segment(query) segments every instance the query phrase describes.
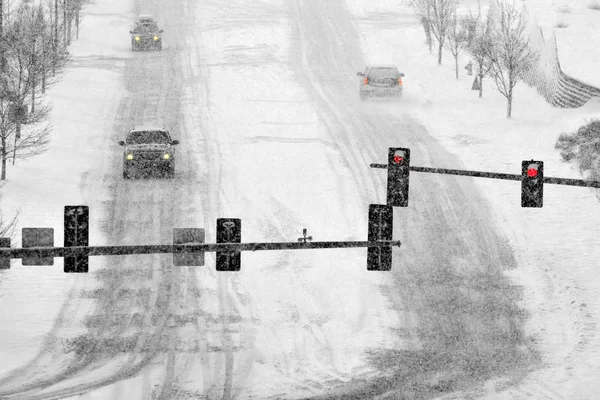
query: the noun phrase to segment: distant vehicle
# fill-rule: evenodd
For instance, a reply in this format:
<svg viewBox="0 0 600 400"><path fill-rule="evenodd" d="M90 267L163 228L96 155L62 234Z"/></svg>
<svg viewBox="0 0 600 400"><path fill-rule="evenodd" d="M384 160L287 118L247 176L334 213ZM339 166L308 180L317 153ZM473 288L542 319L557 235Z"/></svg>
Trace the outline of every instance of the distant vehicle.
<svg viewBox="0 0 600 400"><path fill-rule="evenodd" d="M123 179L129 179L139 176L141 172L144 177L156 172L165 177L173 178L175 171L175 150L174 146L179 144L179 140L172 140L167 130L159 128L148 127L134 129L129 132L125 141L119 141L118 144L125 147L123 158Z"/></svg>
<svg viewBox="0 0 600 400"><path fill-rule="evenodd" d="M398 67L393 65L371 65L366 67L365 72L358 72L357 75L364 78L361 82L359 89L359 96L362 101L370 97L401 97L403 87L402 78L406 74L399 72Z"/></svg>
<svg viewBox="0 0 600 400"><path fill-rule="evenodd" d="M132 44L132 51L156 50L161 51L162 49L162 40L161 35L164 31L159 28L157 23L151 15L145 14L139 15L139 16L134 28L130 33L132 36L131 40Z"/></svg>

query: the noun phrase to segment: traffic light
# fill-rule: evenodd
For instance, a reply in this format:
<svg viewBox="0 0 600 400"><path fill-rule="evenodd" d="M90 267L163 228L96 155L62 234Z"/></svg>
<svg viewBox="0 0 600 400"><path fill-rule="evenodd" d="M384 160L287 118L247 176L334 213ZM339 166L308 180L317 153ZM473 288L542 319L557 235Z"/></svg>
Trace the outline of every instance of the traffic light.
<svg viewBox="0 0 600 400"><path fill-rule="evenodd" d="M88 206L83 206L65 206L64 211L64 247L83 246L89 246L89 210ZM87 273L89 265L88 261L89 257L82 255L64 256L64 273Z"/></svg>
<svg viewBox="0 0 600 400"><path fill-rule="evenodd" d="M410 149L406 148L389 148L388 159L387 195L387 205L394 207L408 207L409 185Z"/></svg>
<svg viewBox="0 0 600 400"><path fill-rule="evenodd" d="M217 218L217 243L241 243L241 219L235 218ZM216 252L216 271L240 271L241 267L241 251L238 250L229 252L219 251Z"/></svg>
<svg viewBox="0 0 600 400"><path fill-rule="evenodd" d="M370 204L368 218L368 242L380 240L392 240L393 224L393 209L391 206ZM392 264L392 246L384 247L368 247L367 254L367 270L380 271L390 271Z"/></svg>
<svg viewBox="0 0 600 400"><path fill-rule="evenodd" d="M521 207L536 207L541 208L543 205L543 162L531 160L529 161L522 161L522 180L521 203Z"/></svg>

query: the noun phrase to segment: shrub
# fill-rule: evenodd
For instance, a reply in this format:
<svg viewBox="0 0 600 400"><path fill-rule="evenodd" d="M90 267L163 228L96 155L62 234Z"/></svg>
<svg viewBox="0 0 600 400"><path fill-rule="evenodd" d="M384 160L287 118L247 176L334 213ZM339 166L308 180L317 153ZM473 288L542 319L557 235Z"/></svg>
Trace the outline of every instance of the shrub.
<svg viewBox="0 0 600 400"><path fill-rule="evenodd" d="M589 10L590 9L595 10L600 10L600 4L599 2L595 2L588 5Z"/></svg>
<svg viewBox="0 0 600 400"><path fill-rule="evenodd" d="M561 22L557 22L554 27L559 28L565 28L569 26L568 24L563 21L559 21Z"/></svg>
<svg viewBox="0 0 600 400"><path fill-rule="evenodd" d="M560 154L563 161L568 162L574 159L579 161L581 171L593 169L597 165L600 158L600 119L593 119L582 126L573 134L568 134L564 133L559 136L554 148L561 150Z"/></svg>
<svg viewBox="0 0 600 400"><path fill-rule="evenodd" d="M600 139L600 119L594 119L578 129L577 134L579 136L586 139Z"/></svg>

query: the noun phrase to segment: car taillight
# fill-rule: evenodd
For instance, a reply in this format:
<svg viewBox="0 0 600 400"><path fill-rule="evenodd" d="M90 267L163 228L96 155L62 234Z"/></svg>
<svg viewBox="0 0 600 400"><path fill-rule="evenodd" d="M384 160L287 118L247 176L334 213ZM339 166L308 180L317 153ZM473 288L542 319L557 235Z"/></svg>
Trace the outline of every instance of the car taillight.
<svg viewBox="0 0 600 400"><path fill-rule="evenodd" d="M368 77L365 77L363 81L363 84L366 85L370 82L369 81Z"/></svg>
<svg viewBox="0 0 600 400"><path fill-rule="evenodd" d="M401 85L403 84L401 76L399 79L398 77L398 84Z"/></svg>

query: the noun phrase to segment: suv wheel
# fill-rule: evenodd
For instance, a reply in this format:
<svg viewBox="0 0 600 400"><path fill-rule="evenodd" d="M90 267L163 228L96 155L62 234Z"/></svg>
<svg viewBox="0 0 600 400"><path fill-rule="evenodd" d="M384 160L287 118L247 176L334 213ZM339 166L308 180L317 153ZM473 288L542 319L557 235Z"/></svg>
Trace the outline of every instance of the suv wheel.
<svg viewBox="0 0 600 400"><path fill-rule="evenodd" d="M166 177L170 179L173 179L175 175L175 169L174 164L170 164L166 172Z"/></svg>

